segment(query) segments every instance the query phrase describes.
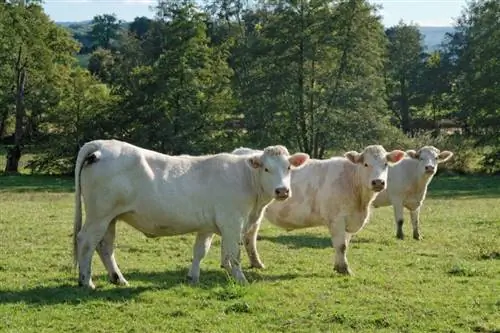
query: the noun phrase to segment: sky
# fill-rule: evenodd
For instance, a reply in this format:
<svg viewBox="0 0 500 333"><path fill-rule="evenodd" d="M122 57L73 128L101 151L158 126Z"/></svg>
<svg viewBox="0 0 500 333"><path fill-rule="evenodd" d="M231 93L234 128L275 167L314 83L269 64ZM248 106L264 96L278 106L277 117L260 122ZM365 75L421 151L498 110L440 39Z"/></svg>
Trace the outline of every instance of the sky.
<svg viewBox="0 0 500 333"><path fill-rule="evenodd" d="M154 13L150 8L158 2L155 0L44 0L44 7L47 14L56 22L67 21L79 21L92 19L95 15L104 14L116 14L118 18L127 21L132 21L135 17L140 16L153 17ZM380 13L383 17L383 22L385 26L392 26L397 24L401 19L407 23L412 22L421 26L452 26L454 18L458 17L466 4L466 0L368 0L372 3L381 4L383 8Z"/></svg>

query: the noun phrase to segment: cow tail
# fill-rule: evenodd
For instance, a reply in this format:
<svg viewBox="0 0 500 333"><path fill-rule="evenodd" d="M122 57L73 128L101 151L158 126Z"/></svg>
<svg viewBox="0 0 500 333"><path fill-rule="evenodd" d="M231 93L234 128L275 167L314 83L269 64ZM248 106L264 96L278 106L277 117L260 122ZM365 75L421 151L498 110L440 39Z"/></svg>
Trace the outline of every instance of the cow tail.
<svg viewBox="0 0 500 333"><path fill-rule="evenodd" d="M73 240L73 260L74 268L78 267L77 266L78 260L78 248L77 237L82 227L82 212L81 193L81 189L80 182L81 172L85 164L91 164L97 162L100 155L99 150L100 146L97 142L93 141L87 143L83 145L78 154L75 167L75 210L72 240Z"/></svg>

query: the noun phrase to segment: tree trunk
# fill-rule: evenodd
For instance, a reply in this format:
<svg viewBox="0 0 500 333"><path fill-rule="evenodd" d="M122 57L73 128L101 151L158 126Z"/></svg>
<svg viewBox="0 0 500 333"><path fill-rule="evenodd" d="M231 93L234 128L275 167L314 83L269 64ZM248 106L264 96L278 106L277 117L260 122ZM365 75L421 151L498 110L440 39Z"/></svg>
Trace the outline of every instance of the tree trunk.
<svg viewBox="0 0 500 333"><path fill-rule="evenodd" d="M5 130L7 122L7 120L9 112L8 107L5 107L2 111L0 115L0 139L3 138L4 134L5 134Z"/></svg>
<svg viewBox="0 0 500 333"><path fill-rule="evenodd" d="M410 122L411 121L410 116L410 112L409 108L410 108L405 78L400 79L400 98L401 120L401 127L402 131L406 134L411 134L411 130L412 130Z"/></svg>
<svg viewBox="0 0 500 333"><path fill-rule="evenodd" d="M17 74L16 91L16 112L15 123L14 146L10 148L7 154L7 158L5 172L16 173L18 172L19 165L19 161L21 157L21 150L24 131L25 106L24 103L24 91L26 79L26 69L23 63L21 65L22 52L22 48L20 45L16 67Z"/></svg>
<svg viewBox="0 0 500 333"><path fill-rule="evenodd" d="M302 151L308 154L311 154L311 147L308 136L306 117L304 96L305 84L304 72L305 62L305 46L304 39L305 37L304 10L302 2L300 6L301 18L301 28L300 33L301 33L299 45L299 54L298 83L299 103L298 107L299 123L301 135L301 141L303 142L304 148Z"/></svg>

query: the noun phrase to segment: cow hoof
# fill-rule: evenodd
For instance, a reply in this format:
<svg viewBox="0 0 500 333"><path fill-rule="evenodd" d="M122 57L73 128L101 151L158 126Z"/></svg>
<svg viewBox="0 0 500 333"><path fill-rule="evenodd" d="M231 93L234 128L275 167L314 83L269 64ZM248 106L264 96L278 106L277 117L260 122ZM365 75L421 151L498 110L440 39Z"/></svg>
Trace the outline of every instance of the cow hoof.
<svg viewBox="0 0 500 333"><path fill-rule="evenodd" d="M236 282L239 284L244 286L249 284L249 283L246 278L239 278L241 279L237 279Z"/></svg>
<svg viewBox="0 0 500 333"><path fill-rule="evenodd" d="M353 273L347 265L335 265L334 268L334 270L340 274L349 276L353 275Z"/></svg>
<svg viewBox="0 0 500 333"><path fill-rule="evenodd" d="M121 277L116 273L114 273L110 279L110 282L113 284L123 286L127 286L129 285L128 281Z"/></svg>
<svg viewBox="0 0 500 333"><path fill-rule="evenodd" d="M188 275L186 278L188 283L188 284L193 285L197 285L199 282L199 277L193 277Z"/></svg>
<svg viewBox="0 0 500 333"><path fill-rule="evenodd" d="M413 238L416 240L421 240L422 238L419 233L413 233Z"/></svg>
<svg viewBox="0 0 500 333"><path fill-rule="evenodd" d="M265 265L261 262L254 262L256 263L251 263L250 268L261 269L265 269Z"/></svg>
<svg viewBox="0 0 500 333"><path fill-rule="evenodd" d="M404 235L401 231L401 233L398 232L396 235L396 238L400 240L404 240Z"/></svg>
<svg viewBox="0 0 500 333"><path fill-rule="evenodd" d="M90 282L87 284L82 283L84 282L79 281L78 284L79 287L85 288L91 290L95 290L96 288L94 284L92 283L94 282Z"/></svg>

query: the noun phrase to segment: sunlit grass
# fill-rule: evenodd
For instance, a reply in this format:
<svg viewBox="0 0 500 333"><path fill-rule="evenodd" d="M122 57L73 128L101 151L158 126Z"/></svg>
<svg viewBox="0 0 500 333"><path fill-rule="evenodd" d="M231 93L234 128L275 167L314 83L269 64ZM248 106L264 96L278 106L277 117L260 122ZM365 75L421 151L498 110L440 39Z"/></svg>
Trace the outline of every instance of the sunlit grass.
<svg viewBox="0 0 500 333"><path fill-rule="evenodd" d="M126 225L118 224L117 260L131 287L117 287L108 283L102 263L94 256L94 281L99 289L93 292L76 287L76 272L72 270L71 241L73 207L72 180L67 178L24 176L0 176L0 332L384 332L500 332L500 177L435 178L422 211L422 241L396 240L391 208L375 209L371 223L353 240L348 256L355 277L344 277L334 274L332 264L333 251L326 230L318 228L287 233L265 222L258 245L266 270L248 270L248 259L243 255L244 270L251 284L245 287L235 286L220 267L220 238L216 237L208 256L203 262L199 287L191 287L184 282L190 264L193 235L154 239L149 239ZM411 235L409 223L405 223L405 233Z"/></svg>

